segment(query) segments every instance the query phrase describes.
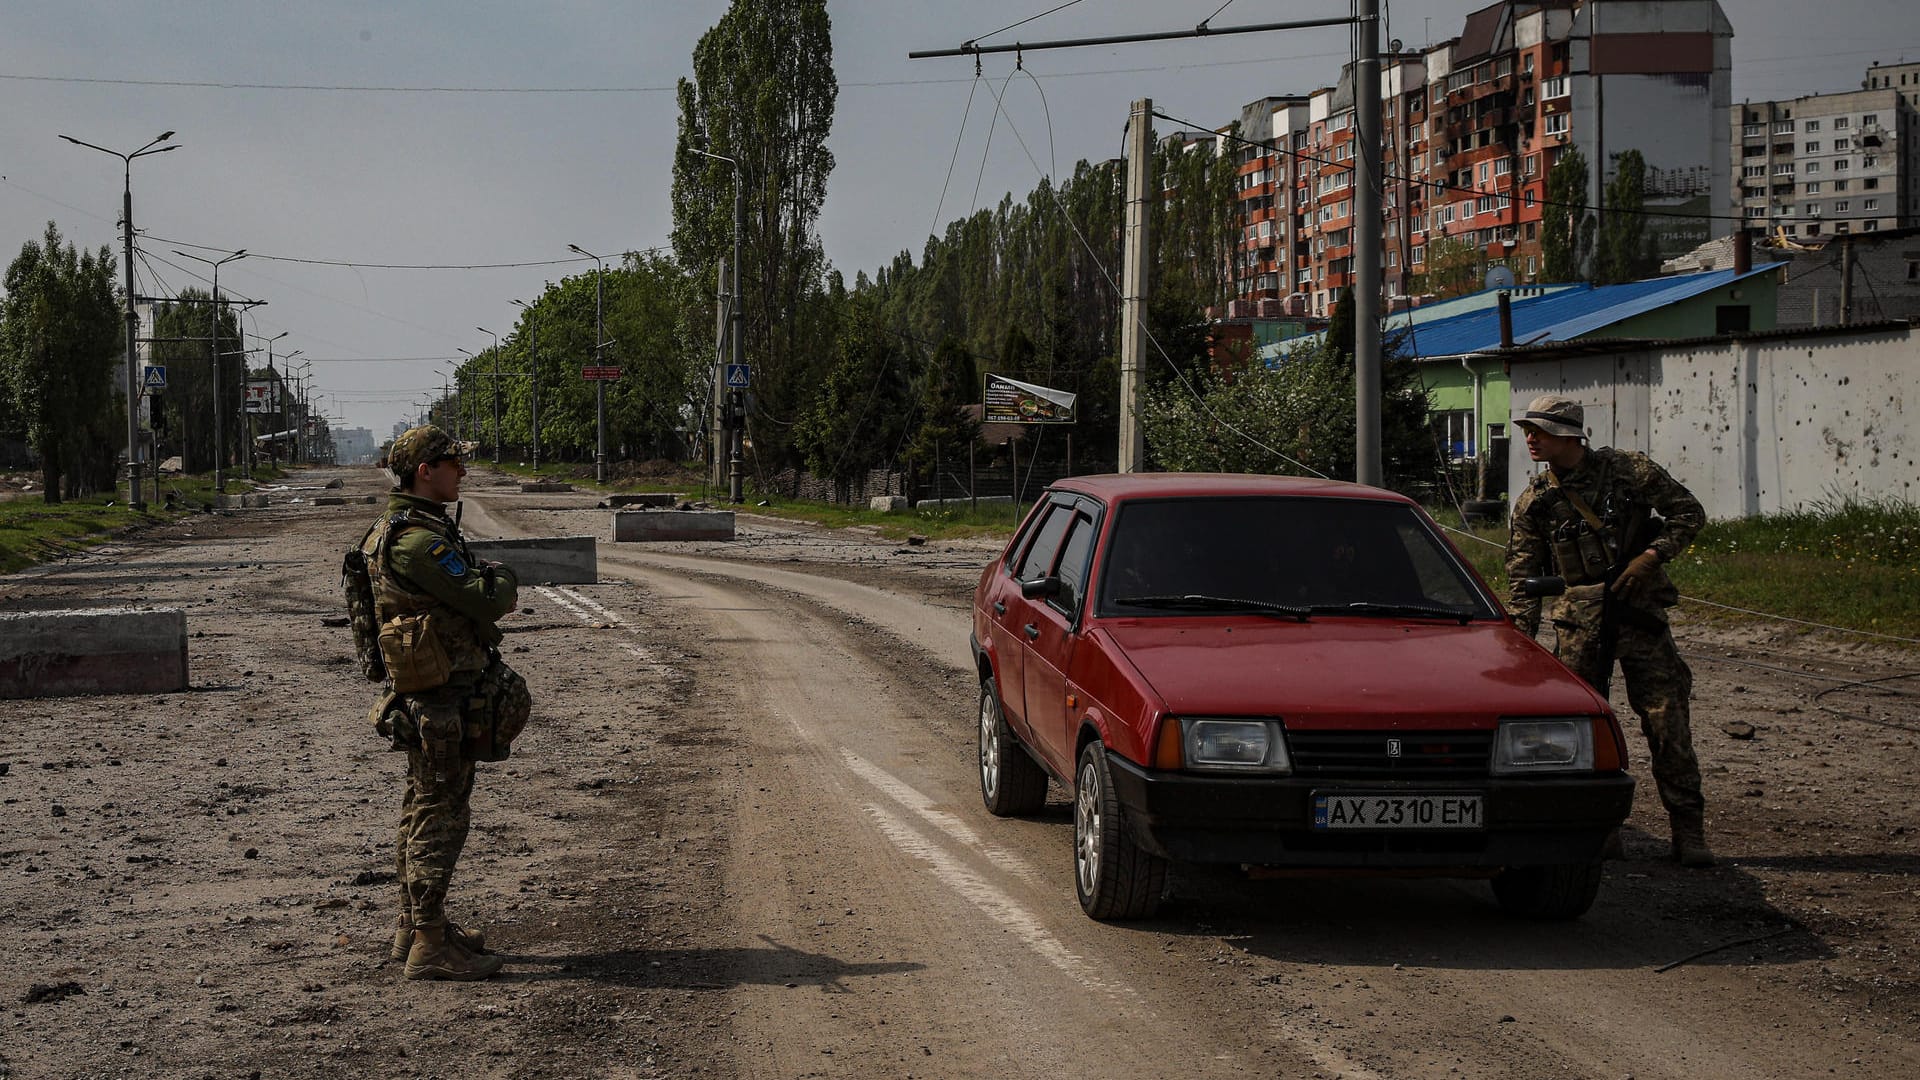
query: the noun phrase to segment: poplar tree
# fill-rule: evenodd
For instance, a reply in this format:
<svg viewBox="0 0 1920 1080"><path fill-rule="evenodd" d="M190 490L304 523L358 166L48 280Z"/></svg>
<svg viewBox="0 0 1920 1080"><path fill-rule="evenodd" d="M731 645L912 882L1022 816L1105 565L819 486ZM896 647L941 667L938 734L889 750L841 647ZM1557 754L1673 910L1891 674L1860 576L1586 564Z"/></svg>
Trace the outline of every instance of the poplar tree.
<svg viewBox="0 0 1920 1080"><path fill-rule="evenodd" d="M1563 283L1581 280L1594 239L1595 221L1588 208L1587 163L1579 151L1569 149L1563 153L1548 174L1540 230L1545 282Z"/></svg>

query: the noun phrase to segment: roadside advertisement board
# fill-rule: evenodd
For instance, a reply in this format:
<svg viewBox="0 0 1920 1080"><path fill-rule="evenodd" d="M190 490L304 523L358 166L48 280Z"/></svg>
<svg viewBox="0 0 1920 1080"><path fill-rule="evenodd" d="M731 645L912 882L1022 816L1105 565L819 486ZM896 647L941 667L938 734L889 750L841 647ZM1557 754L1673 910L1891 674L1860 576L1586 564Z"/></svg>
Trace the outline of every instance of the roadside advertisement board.
<svg viewBox="0 0 1920 1080"><path fill-rule="evenodd" d="M986 381L983 403L983 423L1074 424L1076 394L989 374Z"/></svg>
<svg viewBox="0 0 1920 1080"><path fill-rule="evenodd" d="M273 411L271 406L273 383L269 380L248 380L244 405L244 413L268 413Z"/></svg>

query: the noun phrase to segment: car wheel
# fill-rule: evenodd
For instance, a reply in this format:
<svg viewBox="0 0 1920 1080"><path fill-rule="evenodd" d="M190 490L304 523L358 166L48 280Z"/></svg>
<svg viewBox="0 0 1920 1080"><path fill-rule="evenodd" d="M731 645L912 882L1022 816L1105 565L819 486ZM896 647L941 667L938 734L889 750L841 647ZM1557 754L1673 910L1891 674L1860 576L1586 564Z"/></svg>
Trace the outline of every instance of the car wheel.
<svg viewBox="0 0 1920 1080"><path fill-rule="evenodd" d="M1167 861L1139 848L1127 826L1112 782L1103 744L1091 741L1079 755L1074 797L1076 893L1085 913L1097 920L1144 919L1152 916L1160 903L1167 876Z"/></svg>
<svg viewBox="0 0 1920 1080"><path fill-rule="evenodd" d="M1567 920L1577 918L1589 910L1596 898L1602 877L1602 866L1598 860L1586 863L1506 868L1492 879L1492 888L1501 907L1514 915L1541 920Z"/></svg>
<svg viewBox="0 0 1920 1080"><path fill-rule="evenodd" d="M980 780L983 800L988 811L997 816L1014 816L1034 813L1045 804L1048 776L1017 742L1006 722L998 699L996 680L989 675L980 683L978 739Z"/></svg>

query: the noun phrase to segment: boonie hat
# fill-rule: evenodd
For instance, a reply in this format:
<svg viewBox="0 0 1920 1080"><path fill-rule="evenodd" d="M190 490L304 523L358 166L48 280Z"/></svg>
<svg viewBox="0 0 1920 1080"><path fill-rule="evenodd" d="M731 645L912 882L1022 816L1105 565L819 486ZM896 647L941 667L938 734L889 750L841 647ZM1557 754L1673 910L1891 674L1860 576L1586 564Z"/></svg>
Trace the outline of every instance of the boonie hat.
<svg viewBox="0 0 1920 1080"><path fill-rule="evenodd" d="M462 446L442 429L435 425L424 425L407 430L395 439L387 455L389 468L397 479L412 475L420 464L428 463L442 456L461 454Z"/></svg>
<svg viewBox="0 0 1920 1080"><path fill-rule="evenodd" d="M1579 402L1566 396L1549 394L1539 396L1530 401L1524 414L1512 420L1516 426L1532 427L1545 434L1564 437L1585 438L1583 407Z"/></svg>

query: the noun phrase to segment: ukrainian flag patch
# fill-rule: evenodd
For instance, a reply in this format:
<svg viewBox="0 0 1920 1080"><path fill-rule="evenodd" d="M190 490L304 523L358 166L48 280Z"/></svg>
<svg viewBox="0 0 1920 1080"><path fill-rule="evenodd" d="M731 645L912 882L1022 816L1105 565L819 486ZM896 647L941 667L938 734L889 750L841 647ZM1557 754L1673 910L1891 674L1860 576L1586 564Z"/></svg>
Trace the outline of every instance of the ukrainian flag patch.
<svg viewBox="0 0 1920 1080"><path fill-rule="evenodd" d="M467 566L459 553L443 540L435 539L430 542L428 554L441 568L448 575L454 577L463 577L467 570Z"/></svg>

